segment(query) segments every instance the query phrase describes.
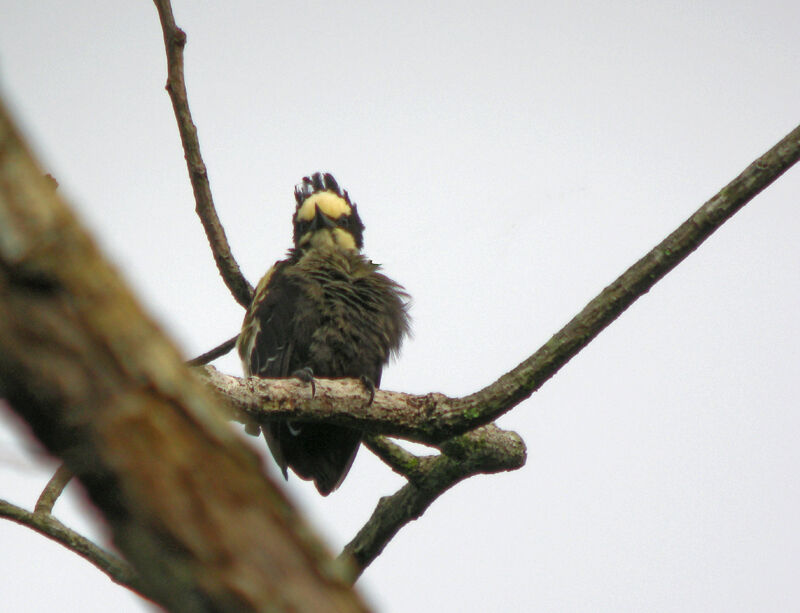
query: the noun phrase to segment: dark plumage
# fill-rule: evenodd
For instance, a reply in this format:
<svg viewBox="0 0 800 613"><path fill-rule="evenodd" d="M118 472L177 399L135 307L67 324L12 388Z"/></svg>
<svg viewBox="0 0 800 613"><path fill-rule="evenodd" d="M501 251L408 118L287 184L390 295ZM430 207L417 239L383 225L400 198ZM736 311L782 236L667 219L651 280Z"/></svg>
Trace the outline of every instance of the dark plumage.
<svg viewBox="0 0 800 613"><path fill-rule="evenodd" d="M399 285L378 271L379 267L361 254L363 224L346 191L342 191L331 175L318 173L304 179L295 190L297 205L294 217L294 248L261 279L245 319L237 346L246 374L267 377L286 377L307 369L322 377L361 377L369 384L379 385L383 366L399 348L403 338L409 332L408 296ZM361 440L361 432L337 426L284 421L269 423L263 430L271 451L286 478L288 467L305 479L313 480L321 494L326 495L338 487L352 464Z"/></svg>

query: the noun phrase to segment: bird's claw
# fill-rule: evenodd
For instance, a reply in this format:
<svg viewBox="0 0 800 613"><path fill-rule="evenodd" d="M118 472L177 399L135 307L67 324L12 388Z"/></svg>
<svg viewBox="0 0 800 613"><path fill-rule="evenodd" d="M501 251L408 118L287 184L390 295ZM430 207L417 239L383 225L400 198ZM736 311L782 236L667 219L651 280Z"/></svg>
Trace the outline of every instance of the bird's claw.
<svg viewBox="0 0 800 613"><path fill-rule="evenodd" d="M316 389L313 370L307 366L293 372L292 376L306 383L310 384L312 393L311 395L312 399L315 398L316 393Z"/></svg>
<svg viewBox="0 0 800 613"><path fill-rule="evenodd" d="M374 400L375 393L376 389L375 385L371 378L365 375L361 375L359 378L365 388L369 393L369 398L367 406L371 406Z"/></svg>

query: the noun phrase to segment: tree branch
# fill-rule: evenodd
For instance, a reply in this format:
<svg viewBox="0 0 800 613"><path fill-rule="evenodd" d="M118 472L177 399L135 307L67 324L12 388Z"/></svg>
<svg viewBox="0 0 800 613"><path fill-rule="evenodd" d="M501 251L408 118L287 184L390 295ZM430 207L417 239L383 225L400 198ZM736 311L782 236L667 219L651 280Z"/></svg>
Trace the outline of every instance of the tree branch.
<svg viewBox="0 0 800 613"><path fill-rule="evenodd" d="M437 423L432 434L466 431L475 426L491 422L530 396L633 303L696 249L726 221L800 159L800 126L798 126L703 205L672 233L607 287L565 326L534 354L490 385L437 411Z"/></svg>
<svg viewBox="0 0 800 613"><path fill-rule="evenodd" d="M236 301L245 308L249 307L254 290L244 277L233 256L224 231L215 209L206 168L201 155L196 127L193 122L189 108L183 68L183 50L186 43L186 34L177 27L169 0L154 0L159 16L162 28L167 58L168 75L166 88L170 96L178 126L196 203L196 210L204 228L220 274Z"/></svg>
<svg viewBox="0 0 800 613"><path fill-rule="evenodd" d="M311 421L324 421L354 428L377 434L385 434L436 446L443 440L436 431L432 437L429 425L437 423L436 412L453 401L442 394L434 393L419 396L377 389L371 404L363 383L356 379L337 379L315 378L315 393L312 399L309 385L294 378L281 379L241 378L222 373L211 365L194 371L228 400L230 411L228 417L246 424L279 419L297 419Z"/></svg>

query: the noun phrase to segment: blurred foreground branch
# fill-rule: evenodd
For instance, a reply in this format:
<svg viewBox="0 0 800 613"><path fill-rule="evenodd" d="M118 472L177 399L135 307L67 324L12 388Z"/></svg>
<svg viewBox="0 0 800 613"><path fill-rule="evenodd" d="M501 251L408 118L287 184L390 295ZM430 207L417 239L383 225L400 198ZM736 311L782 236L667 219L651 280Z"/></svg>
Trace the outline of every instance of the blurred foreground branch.
<svg viewBox="0 0 800 613"><path fill-rule="evenodd" d="M31 427L38 439L74 473L109 523L116 546L135 569L145 592L172 611L253 611L257 610L362 611L366 608L347 583L349 571L334 560L284 496L260 470L259 463L218 414L218 400L182 363L175 349L142 310L54 190L32 158L0 104L0 392Z"/></svg>

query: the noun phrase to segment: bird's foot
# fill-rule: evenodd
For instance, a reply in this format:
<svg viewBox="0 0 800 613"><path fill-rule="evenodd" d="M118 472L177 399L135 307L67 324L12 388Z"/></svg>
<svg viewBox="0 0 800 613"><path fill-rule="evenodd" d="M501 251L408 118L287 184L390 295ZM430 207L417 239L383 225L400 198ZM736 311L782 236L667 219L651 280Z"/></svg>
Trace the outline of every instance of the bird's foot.
<svg viewBox="0 0 800 613"><path fill-rule="evenodd" d="M365 375L361 375L359 378L365 388L369 393L369 398L367 406L371 406L374 400L375 393L376 389L375 385L371 378Z"/></svg>
<svg viewBox="0 0 800 613"><path fill-rule="evenodd" d="M306 383L310 384L312 395L311 393L312 400L315 396L316 390L313 370L307 366L297 370L292 373L292 377L294 377Z"/></svg>

